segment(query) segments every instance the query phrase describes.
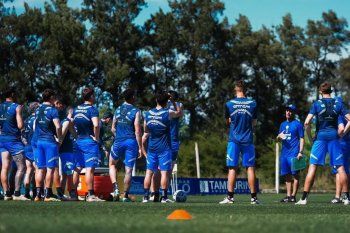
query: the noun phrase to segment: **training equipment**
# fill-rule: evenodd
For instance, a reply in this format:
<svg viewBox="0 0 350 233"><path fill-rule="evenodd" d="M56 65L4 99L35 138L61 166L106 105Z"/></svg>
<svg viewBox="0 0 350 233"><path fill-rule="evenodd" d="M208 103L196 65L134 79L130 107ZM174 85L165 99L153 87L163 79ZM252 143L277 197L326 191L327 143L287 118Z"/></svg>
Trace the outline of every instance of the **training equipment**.
<svg viewBox="0 0 350 233"><path fill-rule="evenodd" d="M178 167L177 163L174 163L172 171L172 175L171 184L172 194L175 194L176 190L177 192L178 186L178 180L177 175Z"/></svg>
<svg viewBox="0 0 350 233"><path fill-rule="evenodd" d="M225 197L223 201L219 202L219 204L233 204L234 202L234 198Z"/></svg>
<svg viewBox="0 0 350 233"><path fill-rule="evenodd" d="M169 220L191 220L192 218L192 216L185 210L176 210L172 212L167 218Z"/></svg>
<svg viewBox="0 0 350 233"><path fill-rule="evenodd" d="M297 171L305 169L307 166L306 157L302 157L298 160L297 158L293 158L292 161L292 166L291 170L293 171Z"/></svg>
<svg viewBox="0 0 350 233"><path fill-rule="evenodd" d="M187 198L186 192L185 192L182 190L177 190L173 195L173 199L177 202L186 202Z"/></svg>

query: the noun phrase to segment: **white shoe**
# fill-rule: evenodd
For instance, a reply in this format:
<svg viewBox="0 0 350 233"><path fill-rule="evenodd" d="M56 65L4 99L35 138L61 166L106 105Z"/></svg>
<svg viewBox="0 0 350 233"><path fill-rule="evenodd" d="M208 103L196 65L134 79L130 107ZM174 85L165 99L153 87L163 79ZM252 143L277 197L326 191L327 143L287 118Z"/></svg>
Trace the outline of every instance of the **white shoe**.
<svg viewBox="0 0 350 233"><path fill-rule="evenodd" d="M89 196L89 194L86 198L86 202L105 202L105 200L101 199L94 195Z"/></svg>
<svg viewBox="0 0 350 233"><path fill-rule="evenodd" d="M251 198L251 203L252 205L256 205L261 204L257 198L255 197L256 198Z"/></svg>
<svg viewBox="0 0 350 233"><path fill-rule="evenodd" d="M13 200L13 197L11 196L6 196L5 194L4 199L4 201L8 201Z"/></svg>
<svg viewBox="0 0 350 233"><path fill-rule="evenodd" d="M297 205L306 205L307 203L307 199L302 200L301 198L297 203L294 204Z"/></svg>
<svg viewBox="0 0 350 233"><path fill-rule="evenodd" d="M148 203L150 201L149 198L150 197L143 197L142 203Z"/></svg>
<svg viewBox="0 0 350 233"><path fill-rule="evenodd" d="M234 202L234 198L231 198L227 196L228 197L225 197L223 201L219 202L219 204L233 204Z"/></svg>
<svg viewBox="0 0 350 233"><path fill-rule="evenodd" d="M161 203L173 203L175 202L167 198L165 199L162 198L161 201Z"/></svg>
<svg viewBox="0 0 350 233"><path fill-rule="evenodd" d="M23 195L19 195L21 196L13 196L13 200L16 201L30 201L32 200L28 198Z"/></svg>
<svg viewBox="0 0 350 233"><path fill-rule="evenodd" d="M350 203L349 199L343 199L343 204L345 205L349 205Z"/></svg>

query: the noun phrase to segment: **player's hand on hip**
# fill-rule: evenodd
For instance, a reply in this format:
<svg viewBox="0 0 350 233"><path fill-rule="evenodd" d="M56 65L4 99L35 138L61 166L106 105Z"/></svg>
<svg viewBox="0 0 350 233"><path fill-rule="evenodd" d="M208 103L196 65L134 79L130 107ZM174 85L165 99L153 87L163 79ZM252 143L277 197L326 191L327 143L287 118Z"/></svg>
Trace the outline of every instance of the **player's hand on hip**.
<svg viewBox="0 0 350 233"><path fill-rule="evenodd" d="M137 159L141 159L143 157L143 153L141 148L140 150L139 148L138 155Z"/></svg>
<svg viewBox="0 0 350 233"><path fill-rule="evenodd" d="M297 156L297 159L300 160L303 156L303 155L300 151Z"/></svg>

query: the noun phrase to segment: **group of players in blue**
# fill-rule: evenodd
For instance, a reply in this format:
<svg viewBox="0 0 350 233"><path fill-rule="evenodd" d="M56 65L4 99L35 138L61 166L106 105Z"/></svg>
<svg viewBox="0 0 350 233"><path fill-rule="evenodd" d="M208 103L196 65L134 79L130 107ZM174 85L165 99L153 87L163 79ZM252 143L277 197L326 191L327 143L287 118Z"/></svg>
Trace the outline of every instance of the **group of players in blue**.
<svg viewBox="0 0 350 233"><path fill-rule="evenodd" d="M42 94L42 103L31 103L29 107L30 114L24 123L22 115L22 106L15 102L15 91L11 90L4 93L5 101L0 104L0 128L1 176L1 182L4 193L4 200L33 201L78 201L77 190L80 172L85 168L85 180L88 192L85 200L89 202L104 201L94 194L94 172L100 161L100 139L101 123L98 110L93 106L95 102L95 96L93 88L84 88L82 92L83 103L74 108L68 107L56 94L52 89L46 89ZM129 193L131 182L131 175L136 159L144 155L147 159L147 169L145 181L145 195L142 201L147 203L150 199L164 203L172 202L168 197L167 193L171 171L176 160L179 147L178 134L179 119L182 115L182 105L174 100L179 97L176 92L158 92L155 97L157 106L146 113L144 123L144 133L142 137L141 121L142 117L140 110L134 106L136 96L134 90L128 89L123 93L125 102L117 108L113 117L112 130L114 137L114 142L110 152L109 164L110 176L114 189L112 194L115 199L119 199L119 190L116 179L117 174L116 163L123 158L125 166L124 190L123 201L130 202ZM14 187L12 192L9 183L9 172L12 167L16 167ZM29 191L33 173L35 174L35 190ZM52 187L55 182L57 195L53 194ZM25 188L25 193L21 195L22 180ZM69 195L64 195L65 186ZM150 191L151 182L153 189ZM160 175L160 180L156 178ZM161 192L160 196L159 185Z"/></svg>
<svg viewBox="0 0 350 233"><path fill-rule="evenodd" d="M94 194L94 172L100 161L100 135L101 123L98 110L93 106L95 102L94 89L84 88L82 92L83 103L75 108L67 107L60 98L56 97L55 92L49 89L45 90L42 95L42 104L31 103L29 107L31 114L23 123L21 105L15 103L15 91L9 91L4 94L6 99L0 106L0 148L2 165L1 180L5 200L27 200L44 201L77 200L77 188L81 171L85 167L85 180L88 191L86 202L103 201ZM322 98L313 104L303 126L295 117L297 110L294 105L288 105L285 112L286 120L280 126L277 140L282 141L282 151L280 159L281 174L286 180L287 196L280 202L293 202L299 205L307 204L308 196L315 178L317 167L324 166L327 153L329 154L333 173L336 177L336 196L331 202L349 204L348 182L350 153L350 115L341 98L331 98L332 86L326 82L319 87ZM123 202L131 202L129 195L133 168L137 159L145 155L147 163L144 184L144 203L151 201L166 203L172 202L168 197L170 174L177 159L179 147L179 120L183 114L182 104L177 102L178 96L176 92L159 91L155 96L156 107L143 114L135 105L136 97L134 90L128 89L123 93L125 102L117 108L114 114L111 130L114 136L114 141L109 154L109 172L113 188L112 197L119 201L120 193L117 181L117 161L123 160L125 167ZM247 170L248 181L251 192L251 204L259 204L256 187L255 162L255 150L253 140L253 133L257 120L257 105L255 100L246 97L246 88L243 81L236 81L235 86L236 97L225 104L225 116L228 129L228 140L226 156L228 171L227 196L219 204L234 204L234 190L240 159ZM312 146L309 169L305 180L303 196L296 202L296 196L299 184L298 172L292 170L292 159L301 159L304 155L304 126ZM17 166L13 193L10 189L8 175L11 166ZM35 189L30 196L30 180L35 169ZM316 135L312 137L311 126L314 118L316 126ZM53 195L52 188L53 182L57 183L57 195ZM25 194L21 195L20 191L22 179L25 187ZM63 195L66 186L69 196Z"/></svg>

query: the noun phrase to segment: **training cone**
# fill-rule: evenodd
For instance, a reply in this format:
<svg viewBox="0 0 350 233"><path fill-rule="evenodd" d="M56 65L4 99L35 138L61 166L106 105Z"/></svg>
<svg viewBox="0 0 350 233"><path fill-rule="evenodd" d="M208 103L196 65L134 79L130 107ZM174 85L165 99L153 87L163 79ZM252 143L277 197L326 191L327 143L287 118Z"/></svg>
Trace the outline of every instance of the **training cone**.
<svg viewBox="0 0 350 233"><path fill-rule="evenodd" d="M183 210L179 209L174 211L166 218L169 220L188 220L192 219L192 216L185 210Z"/></svg>

